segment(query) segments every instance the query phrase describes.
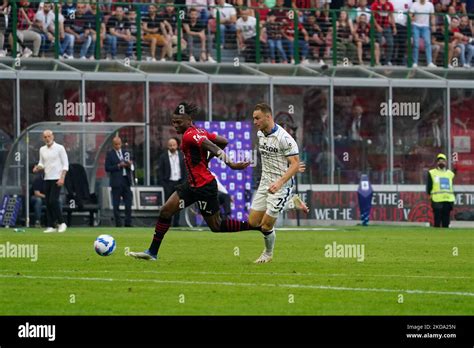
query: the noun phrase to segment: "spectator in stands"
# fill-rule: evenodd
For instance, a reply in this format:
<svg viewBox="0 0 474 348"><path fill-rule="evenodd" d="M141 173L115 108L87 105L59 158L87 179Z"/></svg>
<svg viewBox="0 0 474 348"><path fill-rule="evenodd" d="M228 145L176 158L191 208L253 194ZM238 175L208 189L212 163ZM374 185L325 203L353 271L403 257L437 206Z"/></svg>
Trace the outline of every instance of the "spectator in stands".
<svg viewBox="0 0 474 348"><path fill-rule="evenodd" d="M278 51L280 56L280 63L288 63L288 59L282 44L282 23L276 21L276 17L274 11L267 12L267 20L264 25L264 31L267 37L267 43L269 50L270 55L271 63L276 63L275 47Z"/></svg>
<svg viewBox="0 0 474 348"><path fill-rule="evenodd" d="M270 12L270 8L266 5L265 0L257 0L256 2L252 1L251 5L253 9L254 7L255 12L259 14L260 18L259 17L261 25L265 25L264 24L267 20L268 13ZM254 15L257 16L256 14Z"/></svg>
<svg viewBox="0 0 474 348"><path fill-rule="evenodd" d="M458 16L456 12L456 10L454 6L449 6L447 11L447 15L446 16L448 20L448 23L450 23L452 17L456 17Z"/></svg>
<svg viewBox="0 0 474 348"><path fill-rule="evenodd" d="M17 52L21 54L24 59L33 55L33 57L38 57L41 46L42 39L40 34L33 30L32 29L33 21L34 23L35 12L32 6L28 1L19 2L19 6L17 14ZM33 41L33 50L32 50L25 46L26 41ZM13 35L12 32L9 36L10 47L13 47Z"/></svg>
<svg viewBox="0 0 474 348"><path fill-rule="evenodd" d="M473 29L470 24L469 17L465 15L461 17L461 21L459 26L460 34L464 35L463 42L465 49L466 59L464 65L466 67L471 67L472 59L474 55L474 50Z"/></svg>
<svg viewBox="0 0 474 348"><path fill-rule="evenodd" d="M238 45L240 50L244 52L245 60L247 62L256 62L256 18L249 15L249 11L246 7L242 11L242 17L239 18L236 23Z"/></svg>
<svg viewBox="0 0 474 348"><path fill-rule="evenodd" d="M234 37L236 34L236 28L237 14L236 9L232 5L225 2L225 0L218 0L217 5L218 3L218 8L214 10L213 16L217 19L217 11L219 11L220 17L220 41L221 49L224 48L226 33L230 33Z"/></svg>
<svg viewBox="0 0 474 348"><path fill-rule="evenodd" d="M431 35L430 26L431 23L432 31L436 30L434 18L434 7L432 3L425 0L418 0L414 2L410 8L410 15L412 19L413 41L414 46L413 55L413 68L418 66L419 49L420 35L424 41L426 58L428 67L433 68L437 66L432 61Z"/></svg>
<svg viewBox="0 0 474 348"><path fill-rule="evenodd" d="M353 23L356 21L358 15L355 3L355 0L346 0L345 6L342 7L341 10L346 12L349 20Z"/></svg>
<svg viewBox="0 0 474 348"><path fill-rule="evenodd" d="M366 15L367 23L370 24L371 12L370 8L367 5L367 0L360 0L358 1L357 14L357 19L359 18L361 14L365 14ZM403 1L407 1L409 0L405 0ZM407 9L408 11L408 6Z"/></svg>
<svg viewBox="0 0 474 348"><path fill-rule="evenodd" d="M149 14L143 20L143 31L144 35L143 37L146 42L150 42L151 60L156 62L156 47L157 45L162 47L160 55L160 61L165 61L165 57L167 54L170 59L172 58L172 38L168 35L164 35L160 34L164 31L164 25L163 21L157 14L157 9L156 5L149 5Z"/></svg>
<svg viewBox="0 0 474 348"><path fill-rule="evenodd" d="M288 19L289 21L288 14L288 10L286 9L284 9L284 0L276 0L276 4L275 5L272 9L276 17L276 21L279 22L286 22Z"/></svg>
<svg viewBox="0 0 474 348"><path fill-rule="evenodd" d="M0 58L5 57L7 52L4 49L4 38L6 34L7 30L8 22L8 17L7 15L8 7L1 5L0 8Z"/></svg>
<svg viewBox="0 0 474 348"><path fill-rule="evenodd" d="M336 24L337 28L337 40L338 60L342 60L343 64L347 62L353 62L354 60L356 48L353 42L354 40L353 34L354 30L351 22L348 17L347 12L341 10L338 20Z"/></svg>
<svg viewBox="0 0 474 348"><path fill-rule="evenodd" d="M171 41L173 54L176 54L178 50L177 46L178 44L178 39L177 32L178 28L177 23L177 14L174 6L173 1L168 0L166 4L165 11L164 13L160 15L163 19L164 28L163 29L163 33L167 39ZM187 43L184 38L184 35L181 34L181 50L185 50L187 47Z"/></svg>
<svg viewBox="0 0 474 348"><path fill-rule="evenodd" d="M43 8L38 10L35 16L35 21L38 26L42 28L44 34L42 34L43 38L43 42L48 40L54 43L55 37L55 14L52 5L49 3L44 3ZM58 4L58 26L60 43L59 50L59 54L62 58L67 59L74 59L73 54L75 37L71 34L66 32L65 31L64 21L65 19L61 12L61 6L62 5Z"/></svg>
<svg viewBox="0 0 474 348"><path fill-rule="evenodd" d="M324 54L325 59L329 54L330 47L332 47L332 24L330 15L329 10L326 9L322 11L317 10L316 13L316 22L321 29L324 37L325 37L326 46L326 50Z"/></svg>
<svg viewBox="0 0 474 348"><path fill-rule="evenodd" d="M393 6L391 2L387 0L375 0L371 7L371 12L373 13L375 21L376 39L381 48L383 43L382 39L385 38L386 44L386 52L384 56L384 63L387 65L392 65L394 42L393 36L397 34L397 30L395 24L393 12L394 10Z"/></svg>
<svg viewBox="0 0 474 348"><path fill-rule="evenodd" d="M74 0L66 0L64 5L62 7L61 14L67 19L74 17L76 10L76 4Z"/></svg>
<svg viewBox="0 0 474 348"><path fill-rule="evenodd" d="M209 11L209 6L214 6L215 4L214 0L186 0L186 6L188 9L191 8L196 8L199 14L199 21L201 21L204 26L207 27L208 22L210 14Z"/></svg>
<svg viewBox="0 0 474 348"><path fill-rule="evenodd" d="M395 24L397 31L396 38L394 42L394 63L397 65L406 65L407 53L407 18L409 10L413 0L392 0L393 5L395 14L394 16Z"/></svg>
<svg viewBox="0 0 474 348"><path fill-rule="evenodd" d="M450 24L449 31L449 51L448 60L449 62L448 67L453 69L454 65L459 66L470 67L466 62L465 53L466 55L466 47L465 42L468 42L468 39L460 31L459 27L460 21L458 17L453 17ZM455 57L459 58L459 64L453 64L453 58Z"/></svg>
<svg viewBox="0 0 474 348"><path fill-rule="evenodd" d="M125 16L124 11L122 6L117 6L115 10L115 15L110 18L107 24L108 32L106 39L107 43L107 59L116 59L117 53L117 43L124 43L127 45L126 56L128 58L133 58L133 48L135 42L130 30L130 23Z"/></svg>
<svg viewBox="0 0 474 348"><path fill-rule="evenodd" d="M199 13L195 8L191 8L189 12L188 18L183 25L184 30L187 35L188 40L189 57L190 55L189 62L196 62L194 55L194 39L199 39L201 51L200 56L200 61L205 62L207 61L213 63L217 62L207 53L207 47L205 30L206 28L203 23L199 21Z"/></svg>
<svg viewBox="0 0 474 348"><path fill-rule="evenodd" d="M301 52L300 55L301 60L301 64L308 64L309 62L307 58L309 50L308 39L309 41L309 36L302 24L298 22L298 35L295 39L295 31L294 20L291 20L284 23L282 30L284 48L286 46L287 50L289 54L291 60L291 64L295 64L294 55L294 44L295 40L298 40L299 47Z"/></svg>
<svg viewBox="0 0 474 348"><path fill-rule="evenodd" d="M181 184L185 181L186 173L185 169L184 156L182 152L179 148L179 140L176 138L169 138L167 146L168 150L160 155L158 165L158 183L163 186L166 200L175 192L177 186ZM174 215L173 220L173 226L179 226L179 213Z"/></svg>
<svg viewBox="0 0 474 348"><path fill-rule="evenodd" d="M248 7L247 4L244 4L244 0L234 0L235 1L231 4L236 8L236 15L237 19L242 17L244 11L246 11L248 16L255 17L255 13L254 10ZM245 0L247 3L250 1Z"/></svg>
<svg viewBox="0 0 474 348"><path fill-rule="evenodd" d="M51 3L44 3L43 7L38 10L35 16L31 29L32 30L40 34L42 38L42 46L43 54L44 56L44 51L48 50L53 43L54 45L55 35L49 31L49 26L52 25L54 29L54 14L51 10Z"/></svg>
<svg viewBox="0 0 474 348"><path fill-rule="evenodd" d="M93 54L92 50L93 46L93 36L92 29L95 23L95 19L91 13L86 13L86 5L80 2L77 5L75 14L71 16L66 20L65 31L71 35L73 35L75 39L75 42L81 44L80 55L80 59L85 59L88 57L93 58Z"/></svg>
<svg viewBox="0 0 474 348"><path fill-rule="evenodd" d="M92 34L92 41L93 43L92 48L94 51L97 44L97 30L96 26L97 8L97 4L95 0L91 0L90 5L90 11L87 12L93 19L90 29L89 29ZM99 36L98 34L99 42L99 46L101 50L104 46L104 42L106 38L107 32L106 26L105 21L106 23L104 12L100 11L98 16L99 16L98 20L99 24ZM88 58L93 60L93 55Z"/></svg>
<svg viewBox="0 0 474 348"><path fill-rule="evenodd" d="M320 65L325 65L324 59L324 55L326 47L326 42L324 34L319 26L316 22L316 18L315 14L312 10L306 18L304 25L309 37L308 41L311 54L314 60L318 60Z"/></svg>
<svg viewBox="0 0 474 348"><path fill-rule="evenodd" d="M362 13L359 17L354 30L354 40L356 44L357 48L357 52L358 60L360 65L364 65L363 56L363 52L370 52L370 26L367 22L367 17L365 13ZM380 46L378 42L374 42L374 48L375 64L380 66Z"/></svg>

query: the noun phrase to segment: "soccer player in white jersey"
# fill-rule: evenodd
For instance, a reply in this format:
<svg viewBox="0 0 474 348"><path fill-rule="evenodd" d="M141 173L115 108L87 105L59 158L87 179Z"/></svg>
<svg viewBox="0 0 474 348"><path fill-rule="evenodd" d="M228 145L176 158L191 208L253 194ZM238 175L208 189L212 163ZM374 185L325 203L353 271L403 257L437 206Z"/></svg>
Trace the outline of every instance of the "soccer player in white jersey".
<svg viewBox="0 0 474 348"><path fill-rule="evenodd" d="M293 194L294 176L299 170L300 164L298 146L296 142L288 132L274 122L271 107L265 103L256 104L253 114L253 123L258 129L257 133L259 150L261 154L262 168L261 180L257 191L252 202L248 221L250 226L260 226L261 230L264 235L265 249L255 263L266 263L272 261L275 241L275 230L274 226L280 212L282 212L287 204L292 198Z"/></svg>

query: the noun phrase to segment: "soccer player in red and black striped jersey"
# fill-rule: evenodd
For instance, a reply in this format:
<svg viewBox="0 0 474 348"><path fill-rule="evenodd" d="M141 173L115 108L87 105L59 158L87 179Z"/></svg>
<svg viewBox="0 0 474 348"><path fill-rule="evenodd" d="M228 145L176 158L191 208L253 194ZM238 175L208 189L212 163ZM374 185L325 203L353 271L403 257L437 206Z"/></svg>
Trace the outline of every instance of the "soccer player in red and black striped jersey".
<svg viewBox="0 0 474 348"><path fill-rule="evenodd" d="M130 256L148 260L156 260L161 243L170 226L172 216L184 208L196 202L202 214L210 229L214 232L234 232L246 230L261 230L261 227L250 227L247 221L232 219L221 220L219 208L217 182L208 168L209 159L216 157L223 161L231 168L235 170L242 170L248 167L251 162L233 162L228 158L223 150L228 143L227 139L197 127L193 125L192 119L198 112L198 108L192 104L182 102L177 107L172 118L172 123L178 134L183 134L181 148L184 154L185 163L187 172L187 181L183 184L178 186L176 191L172 194L162 207L155 228L155 234L149 249L144 252L130 252Z"/></svg>

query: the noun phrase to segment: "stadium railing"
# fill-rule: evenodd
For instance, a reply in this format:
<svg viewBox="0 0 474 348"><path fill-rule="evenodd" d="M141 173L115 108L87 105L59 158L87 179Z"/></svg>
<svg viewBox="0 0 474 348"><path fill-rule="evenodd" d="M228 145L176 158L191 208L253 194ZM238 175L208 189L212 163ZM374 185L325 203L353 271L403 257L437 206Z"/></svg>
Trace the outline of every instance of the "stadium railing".
<svg viewBox="0 0 474 348"><path fill-rule="evenodd" d="M349 37L340 30L341 13L345 12L353 19L355 8L348 10L310 9L280 8L281 13L286 12L286 19L288 23L292 22L294 30L294 38L293 52L286 52L293 56L295 65L302 62L301 49L301 44L307 45L299 25L311 14L316 15L317 23L326 22L327 28L321 28L323 36L325 56L322 60L333 65L347 65L358 64L356 45L352 36L355 32L353 27ZM411 67L413 63L412 20L408 12L393 12L393 17L406 19L406 34L393 36L393 48L386 39L377 38L374 11L370 11L369 30L369 43L365 44L363 48L370 66L378 65L377 52L377 40L380 46L381 63L392 65L401 65ZM113 12L112 8L120 6L130 10L134 9L136 13L134 26L136 30L135 54L137 60L143 60L144 49L147 45L143 39L143 19L150 5L158 6L159 14L170 4L160 4L117 2L112 3L98 2L90 2L97 7L95 15L95 31L101 33L101 18L109 17ZM458 52L452 48L450 26L451 18L465 14L451 13L435 13L437 33L431 33L431 39L435 48L435 59L441 52L442 58L442 66L446 67L456 66ZM213 42L208 42L208 53L214 53L217 62L222 62L226 46L221 41L221 22L219 6L210 6L206 9L216 10L214 19L211 15L206 23L207 38ZM261 63L268 59L267 46L262 36L263 22L258 8L250 7L235 7L238 12L244 9L254 10L256 21L256 28L254 62ZM182 61L186 51L181 44L184 37L183 25L187 18L187 7L183 5L172 5L175 9L177 23L175 54L173 58L177 61ZM18 13L20 6L20 0L13 0L11 13L12 21L12 56L17 57L17 47L18 37L17 33ZM53 55L57 59L60 55L59 10L59 4L56 0L53 4L55 16L55 22ZM95 40L94 59L104 58L102 45L107 46L100 40ZM392 59L381 52L392 49ZM241 53L238 48L234 46L234 52ZM420 51L424 50L425 45L421 45ZM357 21L350 22L355 25ZM425 54L420 54L420 59Z"/></svg>

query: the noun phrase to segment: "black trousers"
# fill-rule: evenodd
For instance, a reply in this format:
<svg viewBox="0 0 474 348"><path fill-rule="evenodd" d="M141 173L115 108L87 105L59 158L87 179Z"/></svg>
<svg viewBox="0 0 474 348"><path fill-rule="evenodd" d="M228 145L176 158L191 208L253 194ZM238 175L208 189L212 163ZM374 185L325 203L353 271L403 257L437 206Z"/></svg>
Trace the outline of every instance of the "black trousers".
<svg viewBox="0 0 474 348"><path fill-rule="evenodd" d="M164 180L163 182L163 186L165 194L165 200L168 200L171 195L176 191L176 186L177 186L182 183L183 183L183 180L175 181L168 180ZM180 215L180 211L173 216L172 226L176 227L179 226Z"/></svg>
<svg viewBox="0 0 474 348"><path fill-rule="evenodd" d="M131 210L132 202L133 196L132 198L132 193L129 182L126 176L122 176L122 182L120 186L116 186L111 188L112 193L112 197L113 211L115 222L117 227L122 227L120 212L120 203L122 197L125 207L125 226L131 226Z"/></svg>
<svg viewBox="0 0 474 348"><path fill-rule="evenodd" d="M448 228L450 223L450 215L451 211L453 208L453 203L451 202L433 202L432 200L432 207L434 215L434 227L441 227Z"/></svg>
<svg viewBox="0 0 474 348"><path fill-rule="evenodd" d="M407 55L407 27L399 24L396 24L397 34L394 38L395 53L394 57L395 57L394 61L396 65L403 65L405 58Z"/></svg>
<svg viewBox="0 0 474 348"><path fill-rule="evenodd" d="M55 227L55 223L60 224L64 223L64 220L62 216L60 204L60 199L59 199L61 188L57 184L57 180L44 180L45 198L46 207L47 223L47 227Z"/></svg>

